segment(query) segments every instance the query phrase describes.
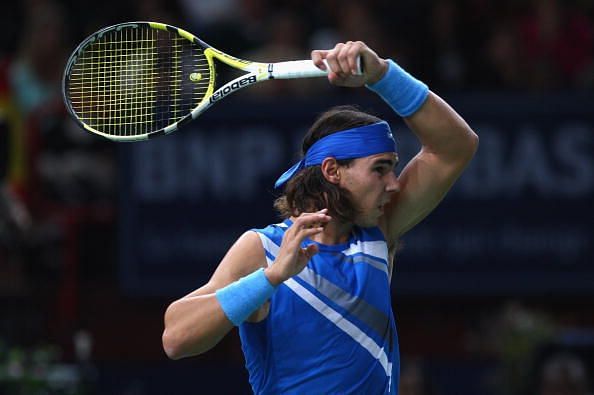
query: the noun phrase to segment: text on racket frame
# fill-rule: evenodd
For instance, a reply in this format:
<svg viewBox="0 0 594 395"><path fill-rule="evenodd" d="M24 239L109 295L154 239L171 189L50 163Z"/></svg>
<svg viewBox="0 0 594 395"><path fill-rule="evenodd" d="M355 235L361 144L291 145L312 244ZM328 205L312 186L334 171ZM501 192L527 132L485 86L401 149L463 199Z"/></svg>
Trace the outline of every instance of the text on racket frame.
<svg viewBox="0 0 594 395"><path fill-rule="evenodd" d="M254 75L250 75L222 88L221 90L214 92L212 96L209 98L210 104L221 99L230 93L247 85L256 83L258 78Z"/></svg>

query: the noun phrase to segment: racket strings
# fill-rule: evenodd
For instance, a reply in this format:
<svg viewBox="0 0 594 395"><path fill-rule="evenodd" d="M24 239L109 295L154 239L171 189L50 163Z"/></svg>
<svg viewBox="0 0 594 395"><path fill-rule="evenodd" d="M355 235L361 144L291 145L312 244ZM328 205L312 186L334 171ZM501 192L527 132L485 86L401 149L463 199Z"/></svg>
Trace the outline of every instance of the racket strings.
<svg viewBox="0 0 594 395"><path fill-rule="evenodd" d="M82 121L91 127L103 133L116 136L133 136L145 134L160 130L174 123L186 115L204 98L210 83L209 67L208 62L201 49L173 32L143 27L128 27L105 33L86 48L79 57L71 70L68 91L70 101L73 109ZM198 74L202 77L196 82L189 80L192 73Z"/></svg>

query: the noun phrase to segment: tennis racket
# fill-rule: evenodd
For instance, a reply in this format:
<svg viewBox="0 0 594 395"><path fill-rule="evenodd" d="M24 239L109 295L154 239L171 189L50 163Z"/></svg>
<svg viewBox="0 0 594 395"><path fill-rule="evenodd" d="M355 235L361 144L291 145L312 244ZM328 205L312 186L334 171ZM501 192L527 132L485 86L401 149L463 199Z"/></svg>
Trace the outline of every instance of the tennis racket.
<svg viewBox="0 0 594 395"><path fill-rule="evenodd" d="M274 79L291 79L326 76L327 72L316 67L311 60L290 61L274 63L259 63L236 58L212 47L185 30L161 23L147 22L128 22L104 28L85 39L73 52L66 65L62 83L63 97L68 111L81 126L88 131L116 141L137 141L171 133L197 117L215 103L236 91L262 81ZM218 87L215 60L247 73Z"/></svg>

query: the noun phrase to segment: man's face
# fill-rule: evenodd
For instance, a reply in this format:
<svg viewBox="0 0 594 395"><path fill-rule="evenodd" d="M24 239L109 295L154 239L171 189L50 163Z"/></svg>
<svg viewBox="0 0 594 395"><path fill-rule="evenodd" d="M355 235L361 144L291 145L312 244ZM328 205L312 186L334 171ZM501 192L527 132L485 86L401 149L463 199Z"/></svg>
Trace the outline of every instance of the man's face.
<svg viewBox="0 0 594 395"><path fill-rule="evenodd" d="M384 214L384 206L390 201L391 197L394 193L398 192L400 188L398 180L394 172L394 168L398 162L398 156L394 153L381 153L362 158L356 158L349 166L340 168L341 175L340 182L341 187L347 189L350 193L359 213L355 219L356 224L363 227L376 226L380 217Z"/></svg>

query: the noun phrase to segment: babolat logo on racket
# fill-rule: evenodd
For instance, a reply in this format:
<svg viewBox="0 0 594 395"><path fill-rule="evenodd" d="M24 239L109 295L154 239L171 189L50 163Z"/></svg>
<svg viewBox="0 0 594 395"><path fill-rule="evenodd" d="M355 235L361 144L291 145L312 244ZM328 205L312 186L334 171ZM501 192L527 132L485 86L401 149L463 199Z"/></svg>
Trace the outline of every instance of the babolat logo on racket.
<svg viewBox="0 0 594 395"><path fill-rule="evenodd" d="M230 93L249 84L253 84L257 82L257 76L249 76L239 80L235 82L230 85L226 86L220 90L213 93L213 94L209 99L210 103L213 103L223 98Z"/></svg>

